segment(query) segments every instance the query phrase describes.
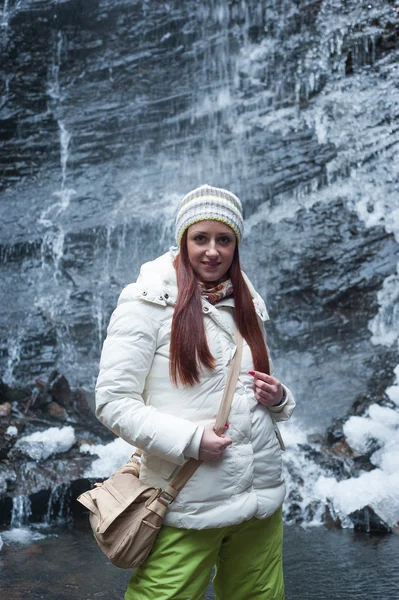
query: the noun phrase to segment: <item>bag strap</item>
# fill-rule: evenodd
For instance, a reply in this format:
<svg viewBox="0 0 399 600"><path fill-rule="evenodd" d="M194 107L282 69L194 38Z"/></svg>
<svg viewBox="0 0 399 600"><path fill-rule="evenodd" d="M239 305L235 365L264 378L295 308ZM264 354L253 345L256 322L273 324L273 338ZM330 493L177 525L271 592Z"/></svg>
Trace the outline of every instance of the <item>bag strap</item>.
<svg viewBox="0 0 399 600"><path fill-rule="evenodd" d="M233 398L236 388L241 365L243 346L243 338L236 325L235 328L236 351L232 361L228 377L220 405L214 428L215 433L219 436L225 432L225 427L230 411Z"/></svg>
<svg viewBox="0 0 399 600"><path fill-rule="evenodd" d="M216 434L220 436L225 430L225 424L229 415L234 394L240 370L243 346L243 337L235 325L236 352L231 362L230 369L224 390L214 428ZM178 472L170 483L160 495L170 504L203 462L198 459L190 458Z"/></svg>

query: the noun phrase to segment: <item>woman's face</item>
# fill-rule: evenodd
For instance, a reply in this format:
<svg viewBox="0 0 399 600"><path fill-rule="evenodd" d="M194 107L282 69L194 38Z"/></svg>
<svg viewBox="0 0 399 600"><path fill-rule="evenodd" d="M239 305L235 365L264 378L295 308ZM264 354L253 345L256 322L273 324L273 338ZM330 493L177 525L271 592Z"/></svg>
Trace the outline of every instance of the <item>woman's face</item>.
<svg viewBox="0 0 399 600"><path fill-rule="evenodd" d="M233 260L234 252L236 245L236 237L232 229L223 223L213 220L205 220L194 224L187 229L187 247L190 263L194 271L197 278L204 283L215 284L224 280Z"/></svg>

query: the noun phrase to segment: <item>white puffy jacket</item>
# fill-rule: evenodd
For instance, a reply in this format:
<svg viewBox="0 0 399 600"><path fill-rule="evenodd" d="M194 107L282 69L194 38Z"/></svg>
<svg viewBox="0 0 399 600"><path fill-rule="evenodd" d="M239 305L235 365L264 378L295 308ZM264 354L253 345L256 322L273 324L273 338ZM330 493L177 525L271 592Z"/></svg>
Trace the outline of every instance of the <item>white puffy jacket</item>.
<svg viewBox="0 0 399 600"><path fill-rule="evenodd" d="M233 298L227 298L213 306L203 299L203 310L209 348L216 361L215 370L204 369L200 382L192 387L174 386L169 377L169 348L172 318L177 295L176 277L173 262L176 250L172 249L168 253L142 266L137 282L126 287L111 318L101 357L100 371L96 388L96 414L102 423L123 439L143 450L141 478L154 486L164 488L180 466L190 457L197 458L204 425L215 421L235 346L234 339ZM247 372L253 368L251 352L244 339L242 364L229 418L230 425L227 433L234 442L215 463L203 463L170 506L165 523L176 527L198 529L236 524L254 517L264 518L275 512L283 502L285 491L280 447L275 433L271 412L277 421L289 419L295 405L291 392L285 387L286 401L278 407L266 408L255 400L252 377ZM264 303L247 279L257 314L262 322L268 319Z"/></svg>

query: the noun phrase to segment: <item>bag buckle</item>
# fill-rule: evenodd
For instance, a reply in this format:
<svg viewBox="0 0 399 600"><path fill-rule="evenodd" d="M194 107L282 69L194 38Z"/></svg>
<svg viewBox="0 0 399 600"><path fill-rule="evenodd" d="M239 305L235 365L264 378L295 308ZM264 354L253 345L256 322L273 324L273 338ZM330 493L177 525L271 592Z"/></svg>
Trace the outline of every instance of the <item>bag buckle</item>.
<svg viewBox="0 0 399 600"><path fill-rule="evenodd" d="M158 495L161 497L165 500L166 500L168 504L169 504L173 503L174 499L174 497L166 492L167 491L160 491L162 492Z"/></svg>

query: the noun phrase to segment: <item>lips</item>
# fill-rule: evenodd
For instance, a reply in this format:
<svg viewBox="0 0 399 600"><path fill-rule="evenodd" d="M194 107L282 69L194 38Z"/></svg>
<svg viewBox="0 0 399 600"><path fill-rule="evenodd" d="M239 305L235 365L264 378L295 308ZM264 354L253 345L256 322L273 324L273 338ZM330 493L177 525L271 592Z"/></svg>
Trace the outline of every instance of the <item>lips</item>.
<svg viewBox="0 0 399 600"><path fill-rule="evenodd" d="M216 263L202 262L202 263L205 267L214 268L218 267L221 263Z"/></svg>

